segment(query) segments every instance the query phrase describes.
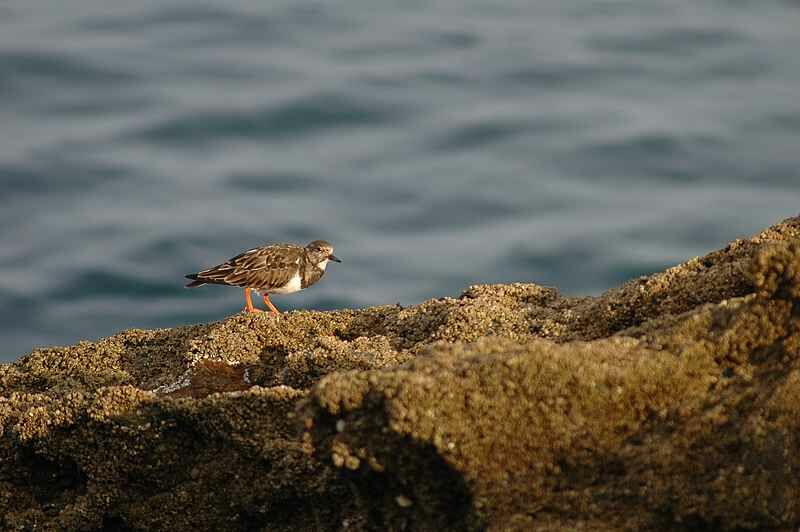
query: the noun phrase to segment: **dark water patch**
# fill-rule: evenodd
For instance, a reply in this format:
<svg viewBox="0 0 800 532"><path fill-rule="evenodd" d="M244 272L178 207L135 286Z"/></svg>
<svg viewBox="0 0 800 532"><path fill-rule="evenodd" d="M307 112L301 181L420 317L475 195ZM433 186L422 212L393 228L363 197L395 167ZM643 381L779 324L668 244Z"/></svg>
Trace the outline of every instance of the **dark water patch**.
<svg viewBox="0 0 800 532"><path fill-rule="evenodd" d="M182 47L212 45L222 46L232 43L260 42L277 44L291 41L291 35L283 22L269 16L213 6L186 6L160 8L144 13L122 17L99 18L81 22L77 28L78 32L140 35L144 32L150 35L150 40L158 49L178 49Z"/></svg>
<svg viewBox="0 0 800 532"><path fill-rule="evenodd" d="M450 52L456 50L467 50L477 47L481 41L480 36L472 32L466 31L423 31L416 32L412 39L407 36L396 37L394 41L373 43L368 46L360 43L340 49L334 52L333 57L346 60L377 58L384 60L394 57L417 57L421 54L434 54L438 52Z"/></svg>
<svg viewBox="0 0 800 532"><path fill-rule="evenodd" d="M434 149L447 152L472 149L503 141L523 134L532 129L532 125L524 121L515 121L487 120L478 123L460 126L442 136L439 140L435 140L432 144Z"/></svg>
<svg viewBox="0 0 800 532"><path fill-rule="evenodd" d="M472 123L459 125L451 124L448 131L432 141L426 143L426 148L448 153L474 149L486 146L490 147L495 144L512 142L515 138L519 138L531 135L551 135L578 128L578 125L569 115L555 118L542 117L526 119L488 118Z"/></svg>
<svg viewBox="0 0 800 532"><path fill-rule="evenodd" d="M286 45L298 39L304 30L313 30L317 36L330 32L343 31L353 28L353 23L325 6L314 4L294 5L281 9L273 9L269 11L225 8L219 6L186 4L181 6L161 8L142 13L117 17L103 17L80 21L77 27L78 32L95 32L139 34L143 31L156 32L162 38L161 45L172 43L222 45L233 42L243 43L250 42L272 43Z"/></svg>
<svg viewBox="0 0 800 532"><path fill-rule="evenodd" d="M631 177L667 180L671 182L695 182L736 171L727 161L729 148L725 143L716 138L704 136L680 136L654 132L631 136L615 141L594 143L581 146L565 155L557 156L556 163L562 168L574 174L590 177L630 178Z"/></svg>
<svg viewBox="0 0 800 532"><path fill-rule="evenodd" d="M54 289L51 293L51 297L75 301L94 298L99 296L119 298L121 300L149 298L155 296L162 297L171 293L178 293L183 287L182 278L176 275L174 282L159 281L137 278L112 271L98 270L86 270L70 278L59 288Z"/></svg>
<svg viewBox="0 0 800 532"><path fill-rule="evenodd" d="M6 290L0 289L0 318L4 328L8 327L19 328L29 326L33 323L38 312L42 311L47 304L46 299L14 294ZM7 353L0 352L0 361L4 360L2 356ZM0 349L4 349L1 344Z"/></svg>
<svg viewBox="0 0 800 532"><path fill-rule="evenodd" d="M629 80L643 77L651 73L645 66L633 64L590 64L568 63L539 63L508 71L499 78L499 82L503 85L511 83L544 90L573 88L585 90L588 85L609 82L618 83L621 78Z"/></svg>
<svg viewBox="0 0 800 532"><path fill-rule="evenodd" d="M159 49L167 51L178 50L188 50L195 53L202 48L207 48L218 50L228 47L232 49L239 49L248 45L259 46L281 46L294 39L294 35L286 34L285 28L270 29L271 22L266 21L260 24L251 21L250 25L243 27L230 25L213 28L194 28L190 31L180 32L168 32L154 38L155 46Z"/></svg>
<svg viewBox="0 0 800 532"><path fill-rule="evenodd" d="M167 144L175 146L200 146L213 141L242 139L259 140L281 140L318 133L332 129L353 128L383 125L389 123L397 124L409 115L409 110L397 104L381 103L335 95L318 95L287 102L280 106L256 109L252 111L232 110L203 111L166 120L156 125L141 130L133 135L135 139L156 144Z"/></svg>
<svg viewBox="0 0 800 532"><path fill-rule="evenodd" d="M170 29L178 26L204 24L226 24L247 23L247 17L243 14L230 9L225 9L218 6L204 5L187 5L183 6L169 7L157 9L151 12L136 14L128 14L118 17L100 17L84 19L79 22L78 29L88 31L101 31L117 33L126 32L139 32L144 28L157 28Z"/></svg>
<svg viewBox="0 0 800 532"><path fill-rule="evenodd" d="M469 227L498 221L521 215L526 212L526 208L496 198L475 196L452 197L426 201L421 205L415 205L406 212L392 215L386 215L381 219L374 222L375 228L392 233L410 233L422 231L430 231L451 228L462 230Z"/></svg>
<svg viewBox="0 0 800 532"><path fill-rule="evenodd" d="M796 111L786 111L779 113L774 113L767 116L760 123L767 129L777 128L788 133L800 133L800 109Z"/></svg>
<svg viewBox="0 0 800 532"><path fill-rule="evenodd" d="M137 75L91 61L85 57L74 57L60 52L16 51L0 51L0 90L4 87L20 87L33 86L40 89L44 83L49 90L56 90L60 85L79 87L100 86L113 86L132 83L138 81Z"/></svg>
<svg viewBox="0 0 800 532"><path fill-rule="evenodd" d="M0 187L14 193L0 194L0 204L18 200L20 194L50 196L54 194L77 193L86 193L89 188L106 182L118 180L130 176L129 170L121 166L84 161L67 160L61 157L45 157L25 163L0 164Z"/></svg>
<svg viewBox="0 0 800 532"><path fill-rule="evenodd" d="M84 118L93 115L104 117L135 112L142 112L157 105L160 101L152 95L143 95L105 94L99 98L94 95L81 93L74 97L67 98L59 97L43 101L37 105L37 113L46 116L55 116Z"/></svg>
<svg viewBox="0 0 800 532"><path fill-rule="evenodd" d="M296 80L303 77L286 66L255 64L240 64L236 65L212 61L205 61L193 64L187 61L178 66L173 67L163 74L165 79L171 79L183 84L192 80L200 80L215 84L223 84L233 86L240 82L280 82L284 83Z"/></svg>
<svg viewBox="0 0 800 532"><path fill-rule="evenodd" d="M343 199L356 200L364 207L371 206L402 206L411 204L420 199L420 191L410 184L393 183L389 180L383 180L377 178L368 182L342 183L335 188L336 193Z"/></svg>
<svg viewBox="0 0 800 532"><path fill-rule="evenodd" d="M447 86L454 85L459 85L471 80L468 74L441 70L424 70L411 75L405 80L397 80L401 82L406 81L410 83L429 83L433 85L443 85Z"/></svg>
<svg viewBox="0 0 800 532"><path fill-rule="evenodd" d="M450 49L470 49L476 47L480 44L481 40L480 36L473 32L463 31L444 31L431 34L428 39L435 43L439 43L444 47Z"/></svg>
<svg viewBox="0 0 800 532"><path fill-rule="evenodd" d="M398 73L389 71L380 73L374 72L368 72L361 75L357 82L367 90L377 88L383 89L392 88L405 91L410 85L420 90L427 88L446 87L458 88L460 90L474 89L479 82L478 78L463 72L458 72L441 69L420 69L409 72Z"/></svg>
<svg viewBox="0 0 800 532"><path fill-rule="evenodd" d="M0 291L0 339L0 363L14 360L18 357L30 353L35 346L54 344L52 327L43 317L46 313L52 302L45 294L38 297L26 295L14 295L4 291Z"/></svg>
<svg viewBox="0 0 800 532"><path fill-rule="evenodd" d="M291 3L289 7L282 11L281 18L282 22L299 26L310 27L318 29L351 29L355 26L344 17L342 17L338 9L319 3L311 3L303 4Z"/></svg>
<svg viewBox="0 0 800 532"><path fill-rule="evenodd" d="M254 192L280 194L286 193L307 192L313 189L315 193L320 193L327 189L326 184L317 177L305 174L289 172L268 172L264 173L239 173L231 175L226 182L233 188L248 192Z"/></svg>
<svg viewBox="0 0 800 532"><path fill-rule="evenodd" d="M713 63L698 65L679 77L691 82L703 81L718 82L726 80L743 81L751 81L760 79L769 75L773 69L770 59L762 55L756 56L752 54L746 55L739 55L718 60Z"/></svg>
<svg viewBox="0 0 800 532"><path fill-rule="evenodd" d="M749 37L742 32L729 29L703 28L680 28L657 31L652 31L646 34L627 33L610 36L592 37L586 39L585 44L590 49L599 51L632 54L638 56L642 54L689 57L707 50L720 48L749 42Z"/></svg>
<svg viewBox="0 0 800 532"><path fill-rule="evenodd" d="M555 249L532 249L528 243L521 242L513 247L511 251L503 262L516 265L532 272L556 272L567 266L573 272L577 273L582 269L593 269L593 263L601 258L598 254L600 246L584 245L571 245L563 244Z"/></svg>
<svg viewBox="0 0 800 532"><path fill-rule="evenodd" d="M598 2L589 2L579 3L575 6L568 9L568 16L576 20L587 19L603 19L611 17L626 16L630 16L635 14L647 16L656 16L664 14L668 11L664 6L654 2L645 3L641 2L626 0L606 0Z"/></svg>
<svg viewBox="0 0 800 532"><path fill-rule="evenodd" d="M711 250L726 246L732 235L738 235L731 225L723 223L713 216L706 214L702 211L694 210L684 215L666 218L624 229L620 229L615 232L615 236L619 241L630 242L630 247L651 246L657 241L662 249L680 249L683 242L692 241L696 249ZM688 260L691 256L691 252L675 260ZM659 261L656 265L663 264Z"/></svg>
<svg viewBox="0 0 800 532"><path fill-rule="evenodd" d="M201 231L195 233L190 234L163 236L150 239L140 245L134 246L124 253L122 260L128 263L137 264L158 265L163 264L175 270L175 275L189 273L193 268L197 269L203 265L191 264L191 257L197 254L199 250L207 249L212 243L219 242L216 238L210 237ZM176 267L176 262L185 265Z"/></svg>

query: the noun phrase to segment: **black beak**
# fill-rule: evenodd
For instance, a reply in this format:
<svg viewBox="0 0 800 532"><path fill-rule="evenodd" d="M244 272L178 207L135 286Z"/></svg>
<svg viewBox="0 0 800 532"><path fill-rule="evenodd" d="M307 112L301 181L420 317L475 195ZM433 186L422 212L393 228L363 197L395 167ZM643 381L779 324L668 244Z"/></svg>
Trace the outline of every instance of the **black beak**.
<svg viewBox="0 0 800 532"><path fill-rule="evenodd" d="M339 263L343 262L333 254L330 254L328 258L330 260Z"/></svg>

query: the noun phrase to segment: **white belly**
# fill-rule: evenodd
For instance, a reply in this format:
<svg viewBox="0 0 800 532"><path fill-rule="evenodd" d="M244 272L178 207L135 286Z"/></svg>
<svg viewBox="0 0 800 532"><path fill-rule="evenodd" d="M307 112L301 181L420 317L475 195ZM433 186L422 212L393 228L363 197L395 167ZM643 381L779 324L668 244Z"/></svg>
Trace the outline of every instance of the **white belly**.
<svg viewBox="0 0 800 532"><path fill-rule="evenodd" d="M268 293L287 294L296 292L301 290L301 278L299 272L293 276L287 284L281 287L260 291L263 293Z"/></svg>

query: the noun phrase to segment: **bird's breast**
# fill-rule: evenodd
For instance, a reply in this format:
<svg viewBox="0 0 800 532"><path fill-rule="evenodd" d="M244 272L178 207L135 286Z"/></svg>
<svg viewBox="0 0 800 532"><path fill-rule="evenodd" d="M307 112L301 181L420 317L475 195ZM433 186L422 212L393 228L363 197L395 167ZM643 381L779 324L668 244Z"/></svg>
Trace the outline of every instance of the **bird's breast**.
<svg viewBox="0 0 800 532"><path fill-rule="evenodd" d="M287 294L296 292L302 290L302 281L299 270L286 284L280 287L275 288L271 288L263 291L268 293Z"/></svg>

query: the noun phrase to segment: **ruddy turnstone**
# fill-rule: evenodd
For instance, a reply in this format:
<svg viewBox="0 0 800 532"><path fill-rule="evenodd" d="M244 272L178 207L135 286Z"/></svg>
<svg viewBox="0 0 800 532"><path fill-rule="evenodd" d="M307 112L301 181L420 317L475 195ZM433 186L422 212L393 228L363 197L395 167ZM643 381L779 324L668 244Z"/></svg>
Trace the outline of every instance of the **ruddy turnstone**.
<svg viewBox="0 0 800 532"><path fill-rule="evenodd" d="M270 293L287 294L302 290L316 283L324 274L329 261L341 262L333 253L333 245L323 240L314 240L304 247L294 244L278 244L268 245L248 250L217 266L186 276L191 282L186 285L187 289L209 284L216 284L243 287L245 296L245 311L250 312L262 311L254 307L251 300L251 290L261 294L265 303L275 315L280 314L269 298Z"/></svg>

